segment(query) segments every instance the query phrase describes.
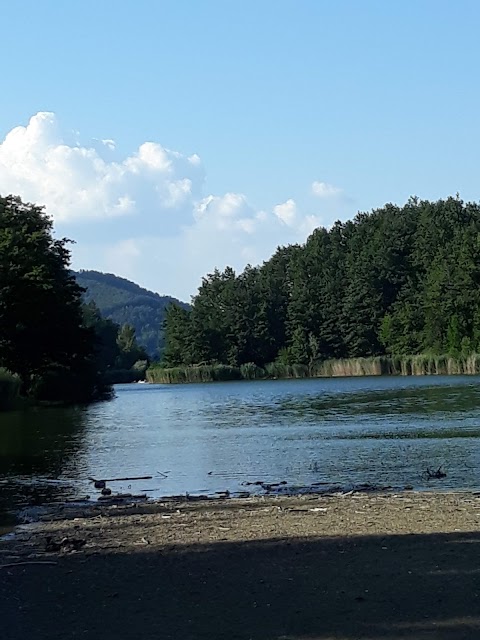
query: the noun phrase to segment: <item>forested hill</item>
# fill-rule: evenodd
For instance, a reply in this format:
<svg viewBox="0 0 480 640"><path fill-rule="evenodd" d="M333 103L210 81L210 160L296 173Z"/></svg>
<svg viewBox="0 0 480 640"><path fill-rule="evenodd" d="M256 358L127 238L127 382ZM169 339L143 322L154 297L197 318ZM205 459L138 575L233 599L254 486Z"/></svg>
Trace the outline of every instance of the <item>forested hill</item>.
<svg viewBox="0 0 480 640"><path fill-rule="evenodd" d="M480 351L480 205L452 198L435 202L422 201L412 197L403 207L390 204L369 213L359 213L352 221L335 223L331 229L317 228L304 244L279 248L269 261L258 267L248 267L239 275L229 268L222 272L216 271L204 278L191 311L173 307L168 313L165 364L170 366L217 362L236 366L251 362L263 367L267 363L314 365L326 359L382 355L431 354L468 354Z"/></svg>
<svg viewBox="0 0 480 640"><path fill-rule="evenodd" d="M87 290L85 296L86 301L94 301L103 316L111 319L120 325L129 324L135 328L138 343L144 346L151 358L158 357L163 348L164 340L163 324L165 319L165 308L173 302L186 309L188 305L168 296L163 296L145 289L126 279L113 275L91 270L82 270L74 274L79 285Z"/></svg>

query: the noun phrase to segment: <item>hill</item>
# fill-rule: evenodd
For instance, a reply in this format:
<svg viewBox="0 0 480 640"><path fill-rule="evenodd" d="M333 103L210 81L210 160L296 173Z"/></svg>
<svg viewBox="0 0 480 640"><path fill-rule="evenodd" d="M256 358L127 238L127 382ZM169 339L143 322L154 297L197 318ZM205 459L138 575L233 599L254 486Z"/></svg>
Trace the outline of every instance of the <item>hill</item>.
<svg viewBox="0 0 480 640"><path fill-rule="evenodd" d="M114 275L91 270L82 270L74 274L79 285L86 289L85 298L87 302L93 300L98 307L103 316L111 319L120 325L129 324L135 328L138 343L144 347L152 358L158 358L163 349L164 341L163 325L165 318L165 308L172 303L176 303L188 310L190 306L170 296L163 296L145 289L126 279Z"/></svg>

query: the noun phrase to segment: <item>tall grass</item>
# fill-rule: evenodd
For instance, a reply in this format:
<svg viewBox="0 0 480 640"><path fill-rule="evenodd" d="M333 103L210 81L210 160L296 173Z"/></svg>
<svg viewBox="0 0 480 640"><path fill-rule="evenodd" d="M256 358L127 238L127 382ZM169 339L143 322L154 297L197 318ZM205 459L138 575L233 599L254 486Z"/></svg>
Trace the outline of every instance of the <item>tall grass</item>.
<svg viewBox="0 0 480 640"><path fill-rule="evenodd" d="M240 369L226 365L217 364L215 365L204 365L184 367L179 367L165 368L158 366L154 366L149 368L146 373L146 378L148 382L157 383L184 383L207 382L219 381L240 380L242 377Z"/></svg>
<svg viewBox="0 0 480 640"><path fill-rule="evenodd" d="M266 373L269 378L277 378L281 379L296 378L304 378L309 377L309 370L306 365L298 364L293 364L293 365L274 362L266 365L265 368Z"/></svg>
<svg viewBox="0 0 480 640"><path fill-rule="evenodd" d="M406 376L413 375L471 375L480 374L480 353L456 358L445 355L425 355L406 356L379 356L375 357L329 360L309 367L299 364L285 364L277 362L267 364L264 369L252 363L247 363L238 368L220 364L167 368L152 366L146 372L146 381L157 383L182 383L236 380L305 378L312 377L346 377L396 375Z"/></svg>
<svg viewBox="0 0 480 640"><path fill-rule="evenodd" d="M396 369L394 360L383 355L378 357L329 360L316 365L312 369L312 377L338 377L342 376L347 377L381 375L394 375L400 372Z"/></svg>
<svg viewBox="0 0 480 640"><path fill-rule="evenodd" d="M12 374L7 369L0 368L0 410L4 410L12 408L19 398L20 386L20 381L18 377Z"/></svg>
<svg viewBox="0 0 480 640"><path fill-rule="evenodd" d="M312 375L316 377L359 376L400 375L404 376L415 375L472 375L480 373L480 354L474 354L456 358L446 355L436 355L421 354L408 356L382 356L367 358L359 358L339 360L329 360L315 366L312 371Z"/></svg>
<svg viewBox="0 0 480 640"><path fill-rule="evenodd" d="M240 371L241 377L246 380L250 380L261 379L266 376L266 370L256 365L255 363L250 362L240 365Z"/></svg>

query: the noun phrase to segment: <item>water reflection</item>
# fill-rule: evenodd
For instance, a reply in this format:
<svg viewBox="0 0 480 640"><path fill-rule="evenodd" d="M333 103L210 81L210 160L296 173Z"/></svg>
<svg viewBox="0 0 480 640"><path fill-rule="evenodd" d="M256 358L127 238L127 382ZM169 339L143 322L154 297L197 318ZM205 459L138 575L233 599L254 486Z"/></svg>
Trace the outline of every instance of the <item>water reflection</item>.
<svg viewBox="0 0 480 640"><path fill-rule="evenodd" d="M115 484L112 488L121 491L148 492L152 497L171 494L241 490L246 482L287 480L290 487L322 482L343 485L366 482L378 485L479 489L480 435L480 386L477 378L372 378L245 382L176 386L154 385L120 385L115 400L80 409L42 409L0 415L0 505L51 501L93 492L88 478L154 475L151 481ZM445 466L448 478L436 484L425 479L425 468Z"/></svg>
<svg viewBox="0 0 480 640"><path fill-rule="evenodd" d="M82 447L82 436L85 425L85 409L38 408L4 413L0 413L0 513L10 508L14 502L16 506L31 505L65 498L76 493L75 479L75 456Z"/></svg>

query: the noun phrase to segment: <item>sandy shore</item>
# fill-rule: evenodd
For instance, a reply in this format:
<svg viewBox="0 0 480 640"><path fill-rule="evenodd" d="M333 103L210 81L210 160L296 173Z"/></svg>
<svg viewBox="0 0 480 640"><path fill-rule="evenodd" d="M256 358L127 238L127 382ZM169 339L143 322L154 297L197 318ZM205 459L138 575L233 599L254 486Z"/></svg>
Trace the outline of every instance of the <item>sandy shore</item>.
<svg viewBox="0 0 480 640"><path fill-rule="evenodd" d="M140 638L272 640L438 638L480 638L480 496L473 494L403 492L398 494L363 494L182 502L170 502L118 507L58 508L33 527L23 530L13 540L0 542L0 637L8 640L56 638Z"/></svg>

